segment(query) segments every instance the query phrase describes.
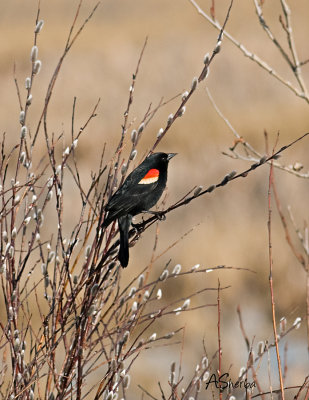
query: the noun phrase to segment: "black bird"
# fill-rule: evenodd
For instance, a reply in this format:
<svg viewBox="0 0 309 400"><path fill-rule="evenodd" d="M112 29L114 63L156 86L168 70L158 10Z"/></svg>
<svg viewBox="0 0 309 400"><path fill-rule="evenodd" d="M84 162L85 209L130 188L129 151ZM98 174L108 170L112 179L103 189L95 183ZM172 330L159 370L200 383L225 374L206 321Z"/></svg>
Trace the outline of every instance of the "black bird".
<svg viewBox="0 0 309 400"><path fill-rule="evenodd" d="M172 152L168 154L160 152L151 154L135 169L130 173L120 188L113 194L105 208L105 219L102 226L106 227L112 222L117 219L120 233L120 245L118 257L122 267L127 267L129 259L129 251L128 234L133 216L146 211L153 207L159 200L166 186L167 178L167 171L169 160L177 154Z"/></svg>

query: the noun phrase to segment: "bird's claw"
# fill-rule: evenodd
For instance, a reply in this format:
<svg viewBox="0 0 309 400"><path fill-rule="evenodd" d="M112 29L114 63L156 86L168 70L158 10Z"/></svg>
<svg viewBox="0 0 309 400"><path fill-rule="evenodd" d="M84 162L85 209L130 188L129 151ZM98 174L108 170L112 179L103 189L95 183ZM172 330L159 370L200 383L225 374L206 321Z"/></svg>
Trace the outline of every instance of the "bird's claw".
<svg viewBox="0 0 309 400"><path fill-rule="evenodd" d="M161 221L165 221L166 219L166 215L160 212L156 213L157 218Z"/></svg>
<svg viewBox="0 0 309 400"><path fill-rule="evenodd" d="M152 215L156 217L161 221L162 221L166 220L166 216L164 212L162 211L144 211L143 213Z"/></svg>
<svg viewBox="0 0 309 400"><path fill-rule="evenodd" d="M136 230L137 233L140 231L143 225L143 223L136 223L136 224L132 222L131 224L132 228Z"/></svg>

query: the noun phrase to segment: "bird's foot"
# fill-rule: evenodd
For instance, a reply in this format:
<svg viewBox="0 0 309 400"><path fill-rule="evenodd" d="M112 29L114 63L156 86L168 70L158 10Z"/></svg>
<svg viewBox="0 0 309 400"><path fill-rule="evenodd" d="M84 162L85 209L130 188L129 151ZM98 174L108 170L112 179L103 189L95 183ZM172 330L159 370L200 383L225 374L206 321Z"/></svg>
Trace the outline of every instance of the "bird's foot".
<svg viewBox="0 0 309 400"><path fill-rule="evenodd" d="M143 223L144 221L140 223L135 223L131 222L131 224L132 228L136 230L136 232L139 232L144 225Z"/></svg>
<svg viewBox="0 0 309 400"><path fill-rule="evenodd" d="M162 211L146 211L143 213L147 213L155 216L161 221L162 221L166 220L166 216L164 212Z"/></svg>

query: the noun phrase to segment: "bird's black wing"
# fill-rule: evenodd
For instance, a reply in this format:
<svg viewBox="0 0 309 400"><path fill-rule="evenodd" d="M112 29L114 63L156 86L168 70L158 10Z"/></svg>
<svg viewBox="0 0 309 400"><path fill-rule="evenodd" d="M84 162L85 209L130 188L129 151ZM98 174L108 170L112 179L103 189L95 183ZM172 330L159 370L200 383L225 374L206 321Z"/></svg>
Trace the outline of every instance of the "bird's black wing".
<svg viewBox="0 0 309 400"><path fill-rule="evenodd" d="M139 185L140 180L145 176L149 169L149 167L142 163L131 172L126 179L122 185L113 195L106 206L106 210L108 211L121 206L125 207L125 205L120 203L125 203L127 198L127 203L135 203L139 196L155 187L155 184L151 185Z"/></svg>
<svg viewBox="0 0 309 400"><path fill-rule="evenodd" d="M125 188L124 185L113 195L106 207L106 211L109 211L108 218L109 220L113 220L123 215L132 213L135 214L137 210L144 211L143 203L144 201L144 197L143 195L147 194L155 189L157 185L157 182L151 184L145 185L141 185L137 184L133 187Z"/></svg>

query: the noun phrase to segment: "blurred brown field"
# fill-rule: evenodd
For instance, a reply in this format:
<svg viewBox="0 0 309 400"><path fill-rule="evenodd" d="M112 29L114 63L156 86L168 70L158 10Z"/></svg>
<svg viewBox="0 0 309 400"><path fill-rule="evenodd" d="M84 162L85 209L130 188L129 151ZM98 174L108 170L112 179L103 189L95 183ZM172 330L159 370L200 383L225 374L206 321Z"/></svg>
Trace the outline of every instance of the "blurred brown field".
<svg viewBox="0 0 309 400"><path fill-rule="evenodd" d="M77 98L75 124L76 130L85 123L99 97L98 114L80 140L77 155L83 182L87 186L91 172L99 163L101 151L106 142L106 162L111 157L119 140L132 77L146 36L148 41L137 80L131 113L132 127L138 126L150 103L157 105L162 97L166 100L190 88L192 78L201 72L205 53L213 51L218 34L186 0L103 1L68 55L56 84L48 115L49 131L58 136L64 132L66 146L70 143L73 97ZM222 287L231 286L222 292L222 343L224 368L235 377L247 361L246 347L240 331L236 308L240 304L246 331L255 346L259 340L273 340L268 277L269 273L267 221L268 217L267 198L269 167L264 165L244 179L236 181L169 214L166 221L159 223L158 255L175 242L180 241L155 262L153 274L157 274L170 259L172 265L180 263L185 271L198 263L205 267L224 265L250 269L254 272L232 270L199 274L189 280L180 277L162 286L164 302L172 301L176 294L183 293L183 297L206 286L216 288L219 279ZM177 120L157 150L179 153L170 164L166 205L172 204L195 185L207 186L217 183L231 170L243 171L249 163L221 155L233 144L234 137L212 106L205 91L207 86L221 110L239 133L261 153L265 153L264 130L268 131L269 147L273 146L279 131L279 147L308 131L308 105L242 54L224 38L221 51L211 65L209 76L198 88L182 118ZM2 132L6 132L8 148L19 140L18 102L14 81L13 66L24 98L24 81L30 70L30 57L37 6L37 2L12 0L1 4L0 122ZM33 88L33 104L29 111L30 130L35 127L41 113L48 83L62 51L78 2L70 0L41 1L41 17L45 22L38 44L42 69ZM277 320L285 315L291 325L297 316L306 317L305 275L288 246L280 220L273 204L272 222L274 270L274 284ZM210 357L217 349L217 308L211 307L167 318L155 328L164 333L185 325L183 357L184 370L188 372L199 360L204 340ZM294 82L292 74L275 47L260 26L251 1L235 1L226 29L249 49L258 55L288 80ZM140 393L137 383L158 395L157 381L167 382L170 362L180 357L181 344L144 354L134 367L135 374L133 392ZM286 216L289 204L300 229L308 217L308 182L276 169L275 177L282 208ZM305 324L289 337L287 384L300 384L308 365ZM151 228L130 251L130 266L122 272L125 283L150 261L155 238L155 229ZM292 7L292 19L299 58L303 61L309 57L307 41L309 4L302 0ZM137 162L154 141L158 130L164 125L168 115L176 110L180 101L176 99L160 109L143 134ZM283 153L280 163L286 166L300 161L308 172L308 138ZM74 207L76 192L67 183L64 228L68 236L79 214L79 207ZM267 20L282 43L286 43L278 18L280 11L280 2L265 0L264 11ZM229 1L216 1L216 17L223 22ZM80 21L88 15L95 2L88 0L81 6ZM205 292L199 301L216 304L216 292ZM209 13L211 1L202 0L199 4ZM302 67L305 81L309 80L309 65ZM273 378L276 383L276 359L272 357ZM293 241L297 242L290 220ZM184 238L180 238L193 227L193 231ZM46 149L41 137L42 153ZM129 152L129 140L124 155ZM192 298L192 306L199 306ZM52 218L46 223L53 224Z"/></svg>

